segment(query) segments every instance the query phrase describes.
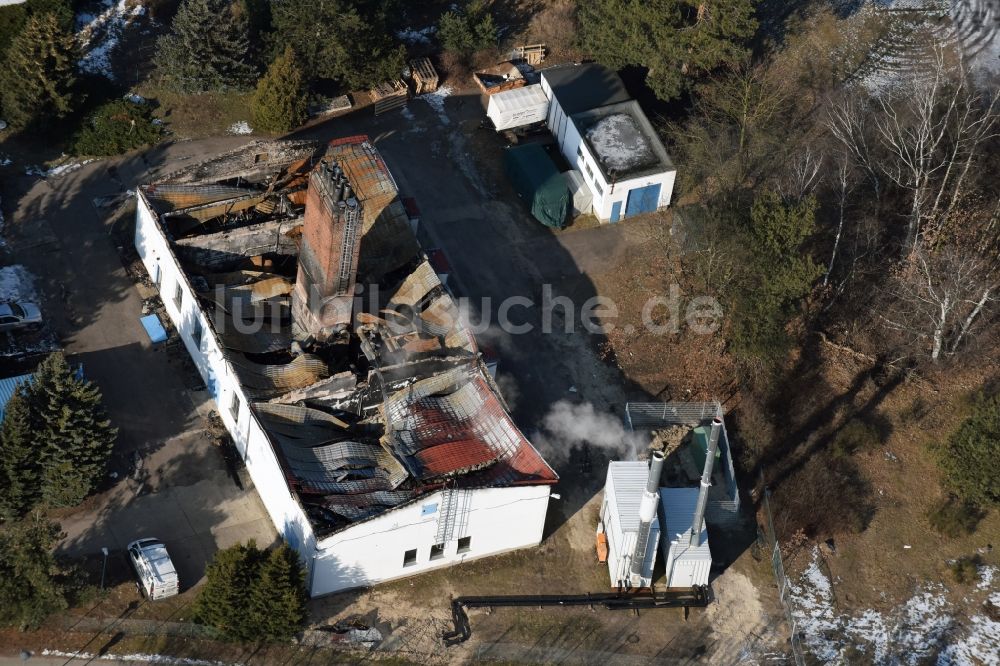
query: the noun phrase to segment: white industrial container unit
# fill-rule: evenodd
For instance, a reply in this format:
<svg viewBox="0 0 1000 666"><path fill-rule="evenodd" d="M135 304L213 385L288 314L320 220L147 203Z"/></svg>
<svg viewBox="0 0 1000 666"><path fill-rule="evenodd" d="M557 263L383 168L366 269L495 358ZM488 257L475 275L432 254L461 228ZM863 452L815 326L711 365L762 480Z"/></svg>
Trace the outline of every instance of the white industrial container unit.
<svg viewBox="0 0 1000 666"><path fill-rule="evenodd" d="M493 123L497 131L515 128L545 121L548 110L549 102L539 83L494 94L490 96L487 108L487 115Z"/></svg>
<svg viewBox="0 0 1000 666"><path fill-rule="evenodd" d="M698 501L699 487L681 487L679 488L663 488L659 489L661 534L665 563L666 584L667 588L689 588L708 585L712 561L707 530L703 519L698 540L692 540L692 524Z"/></svg>
<svg viewBox="0 0 1000 666"><path fill-rule="evenodd" d="M609 463L604 499L601 511L602 526L608 541L608 564L610 581L613 588L624 587L650 587L659 539L659 525L655 518L656 505L654 499L651 522L640 575L637 581L631 575L633 557L636 552L637 538L640 533L641 521L640 515L650 475L649 464L641 461L614 461Z"/></svg>

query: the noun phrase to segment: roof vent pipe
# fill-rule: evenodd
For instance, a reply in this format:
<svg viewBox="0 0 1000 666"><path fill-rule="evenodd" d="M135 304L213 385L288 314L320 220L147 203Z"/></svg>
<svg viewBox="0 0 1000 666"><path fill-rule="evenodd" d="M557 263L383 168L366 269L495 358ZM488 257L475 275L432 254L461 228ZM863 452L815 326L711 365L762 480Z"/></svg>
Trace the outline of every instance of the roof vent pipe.
<svg viewBox="0 0 1000 666"><path fill-rule="evenodd" d="M632 585L637 587L641 586L641 582L652 522L656 519L657 509L659 498L659 483L664 461L664 454L658 451L652 454L649 474L646 487L639 506L639 526L635 546L630 565L630 577Z"/></svg>
<svg viewBox="0 0 1000 666"><path fill-rule="evenodd" d="M712 422L711 429L704 467L700 485L700 489L692 524L692 531L690 539L690 544L697 547L701 545L701 534L707 500L708 490L711 485L711 479L720 436L723 424L721 417L715 417Z"/></svg>

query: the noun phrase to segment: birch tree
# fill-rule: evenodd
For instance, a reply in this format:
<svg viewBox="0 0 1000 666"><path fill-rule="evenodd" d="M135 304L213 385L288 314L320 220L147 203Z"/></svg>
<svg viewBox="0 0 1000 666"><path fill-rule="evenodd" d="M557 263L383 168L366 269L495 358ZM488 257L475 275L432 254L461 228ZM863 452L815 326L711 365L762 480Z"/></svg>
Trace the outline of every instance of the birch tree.
<svg viewBox="0 0 1000 666"><path fill-rule="evenodd" d="M879 314L882 321L889 327L923 348L932 361L938 361L944 356L953 355L969 340L973 333L993 317L1000 287L1000 275L988 259L957 245L951 245L931 251L922 242L914 248L910 259L892 279L889 288L890 301L885 314Z"/></svg>
<svg viewBox="0 0 1000 666"><path fill-rule="evenodd" d="M987 101L971 87L963 64L948 65L943 48L937 48L929 72L911 73L899 89L878 96L873 123L877 137L888 158L880 161L882 173L893 183L908 192L910 199L904 246L908 252L914 249L929 220L938 220L929 231L937 232L962 195L966 177L985 139L995 135L997 100L995 93ZM947 201L945 215L938 217L943 201Z"/></svg>

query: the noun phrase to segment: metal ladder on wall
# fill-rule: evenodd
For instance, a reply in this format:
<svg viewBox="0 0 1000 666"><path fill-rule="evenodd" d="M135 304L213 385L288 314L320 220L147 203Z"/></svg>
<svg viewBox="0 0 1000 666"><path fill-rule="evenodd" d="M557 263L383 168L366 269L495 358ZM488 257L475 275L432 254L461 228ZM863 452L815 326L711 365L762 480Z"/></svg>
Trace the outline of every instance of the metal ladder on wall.
<svg viewBox="0 0 1000 666"><path fill-rule="evenodd" d="M439 513L435 543L444 544L465 535L468 523L469 505L471 501L472 492L465 490L448 488L442 491L442 498Z"/></svg>

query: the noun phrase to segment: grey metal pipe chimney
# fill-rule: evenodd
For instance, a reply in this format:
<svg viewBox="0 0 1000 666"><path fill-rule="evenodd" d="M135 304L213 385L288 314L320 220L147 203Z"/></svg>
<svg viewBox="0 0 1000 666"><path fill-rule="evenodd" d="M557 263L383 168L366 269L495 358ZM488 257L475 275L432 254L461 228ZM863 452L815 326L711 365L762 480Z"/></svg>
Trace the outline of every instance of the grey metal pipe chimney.
<svg viewBox="0 0 1000 666"><path fill-rule="evenodd" d="M720 435L722 430L723 422L721 418L715 417L712 422L707 454L700 484L700 490L693 519L690 544L697 547L701 545L701 534L707 500L708 490L711 485L711 479Z"/></svg>
<svg viewBox="0 0 1000 666"><path fill-rule="evenodd" d="M630 566L630 577L632 585L639 587L643 571L643 565L648 548L649 535L652 523L656 518L657 508L659 500L659 482L664 462L664 454L656 450L652 455L647 483L639 508L639 518L640 522Z"/></svg>

